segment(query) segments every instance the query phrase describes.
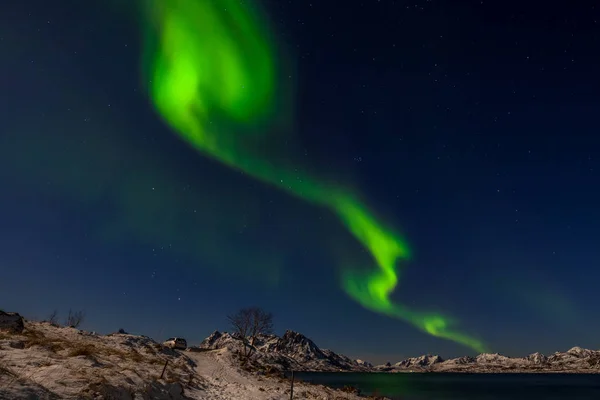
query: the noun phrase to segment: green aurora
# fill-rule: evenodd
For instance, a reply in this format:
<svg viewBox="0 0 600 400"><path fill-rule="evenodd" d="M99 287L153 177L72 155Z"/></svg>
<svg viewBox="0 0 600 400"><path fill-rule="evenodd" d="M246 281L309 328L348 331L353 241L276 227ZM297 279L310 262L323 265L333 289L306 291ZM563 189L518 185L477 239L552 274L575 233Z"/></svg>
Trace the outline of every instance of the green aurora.
<svg viewBox="0 0 600 400"><path fill-rule="evenodd" d="M457 342L481 352L485 350L484 343L452 328L457 322L438 313L414 311L403 305L393 303L390 297L399 282L398 262L409 257L409 249L401 237L383 225L360 200L356 193L311 175L299 173L298 168L273 162L281 156L261 154L261 140L267 140L261 135L239 133L272 119L281 100L277 99L278 68L274 43L270 40L266 22L259 12L248 3L237 0L221 0L217 3L206 0L147 0L142 3L145 38L144 70L150 96L156 109L169 126L183 139L200 152L228 166L316 205L324 207L332 211L355 238L370 252L377 267L371 271L342 269L342 285L347 294L367 309L407 321L417 328L431 335Z"/></svg>

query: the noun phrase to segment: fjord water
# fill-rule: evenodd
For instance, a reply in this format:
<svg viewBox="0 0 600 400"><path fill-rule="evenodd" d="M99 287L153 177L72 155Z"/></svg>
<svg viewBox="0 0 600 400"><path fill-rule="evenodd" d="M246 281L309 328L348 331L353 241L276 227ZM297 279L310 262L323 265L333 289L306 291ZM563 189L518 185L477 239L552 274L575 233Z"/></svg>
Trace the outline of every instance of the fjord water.
<svg viewBox="0 0 600 400"><path fill-rule="evenodd" d="M356 387L365 395L376 394L398 400L548 400L600 400L600 374L466 374L444 373L295 373L295 379L337 388L348 386Z"/></svg>

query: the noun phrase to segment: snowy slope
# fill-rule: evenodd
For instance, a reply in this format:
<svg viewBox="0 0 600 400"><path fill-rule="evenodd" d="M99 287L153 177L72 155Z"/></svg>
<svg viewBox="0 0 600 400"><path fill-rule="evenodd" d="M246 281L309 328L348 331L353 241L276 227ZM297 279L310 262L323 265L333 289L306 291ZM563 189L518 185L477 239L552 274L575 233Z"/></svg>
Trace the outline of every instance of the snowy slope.
<svg viewBox="0 0 600 400"><path fill-rule="evenodd" d="M238 355L226 347L215 350L179 352L167 349L147 337L124 334L98 335L73 328L59 327L46 323L25 321L25 329L21 332L0 332L0 399L113 399L117 400L150 399L261 400L278 400L289 399L290 382L278 372L271 373L262 365L250 365L250 371L241 367ZM320 386L295 382L294 398L359 400L357 395ZM277 340L265 338L264 346ZM164 378L160 378L163 368L168 360Z"/></svg>

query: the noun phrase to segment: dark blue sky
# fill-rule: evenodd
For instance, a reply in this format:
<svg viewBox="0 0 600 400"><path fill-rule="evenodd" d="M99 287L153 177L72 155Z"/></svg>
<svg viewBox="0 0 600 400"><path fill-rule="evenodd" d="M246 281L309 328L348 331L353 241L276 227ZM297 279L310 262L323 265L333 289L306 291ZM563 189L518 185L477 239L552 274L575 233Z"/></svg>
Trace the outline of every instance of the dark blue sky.
<svg viewBox="0 0 600 400"><path fill-rule="evenodd" d="M291 56L290 75L297 86L293 94L294 120L286 122L301 145L288 149L312 169L358 187L376 212L405 235L415 255L402 269L401 283L393 298L418 309L438 310L459 318L462 329L483 339L493 351L511 355L562 350L578 345L597 349L600 324L596 307L600 257L597 232L600 221L600 140L597 134L600 103L600 12L591 1L562 5L499 1L346 1L265 1L276 35ZM361 308L341 290L334 254L352 258L361 249L330 214L204 158L179 140L155 114L144 91L139 72L141 46L138 25L131 12L95 2L21 0L4 6L0 18L0 189L0 307L42 319L55 310L86 309L85 329L107 332L120 328L158 338L182 334L193 344L217 329L228 330L225 315L243 306L258 305L274 313L277 332L294 328L334 351L379 362L427 353L455 356L472 352L451 342L427 336L407 324Z"/></svg>

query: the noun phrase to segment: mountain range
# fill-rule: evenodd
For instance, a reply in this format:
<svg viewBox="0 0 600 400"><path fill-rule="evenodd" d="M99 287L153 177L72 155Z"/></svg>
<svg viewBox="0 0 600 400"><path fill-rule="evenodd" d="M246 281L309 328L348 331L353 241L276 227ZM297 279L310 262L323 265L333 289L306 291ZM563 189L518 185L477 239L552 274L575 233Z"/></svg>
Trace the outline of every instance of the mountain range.
<svg viewBox="0 0 600 400"><path fill-rule="evenodd" d="M374 365L362 360L355 360L327 349L321 349L311 340L300 333L288 330L283 336L269 335L259 335L255 342L253 359L255 363L281 370L312 371L385 372L465 372L473 373L540 372L600 373L600 351L574 347L565 352L556 352L550 355L534 353L524 357L509 357L499 354L482 353L474 357L467 356L445 360L438 355L425 355L405 359L393 364ZM224 332L215 331L195 348L190 351L202 351L226 348L235 351L241 348L241 338L237 335Z"/></svg>
<svg viewBox="0 0 600 400"><path fill-rule="evenodd" d="M282 336L270 335L259 335L256 339L254 345L255 354L251 357L255 363L275 369L280 370L311 371L356 371L367 372L372 369L372 365L336 353L327 349L321 349L311 340L302 334L289 330ZM238 352L243 344L239 335L216 331L202 341L198 347L192 347L189 351L215 350L225 348Z"/></svg>

